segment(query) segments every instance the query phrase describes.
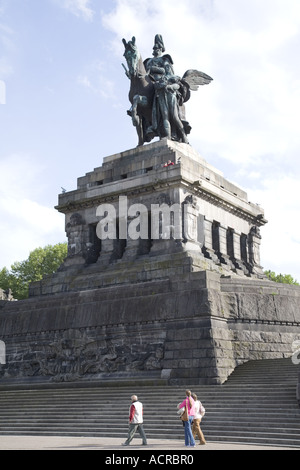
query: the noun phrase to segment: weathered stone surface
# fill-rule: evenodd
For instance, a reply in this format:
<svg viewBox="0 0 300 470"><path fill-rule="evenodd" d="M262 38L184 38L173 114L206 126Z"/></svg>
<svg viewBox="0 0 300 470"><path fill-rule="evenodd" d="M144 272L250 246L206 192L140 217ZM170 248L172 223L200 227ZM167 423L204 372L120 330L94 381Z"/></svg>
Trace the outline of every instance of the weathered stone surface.
<svg viewBox="0 0 300 470"><path fill-rule="evenodd" d="M234 303L229 294L230 279L225 279L212 272L196 272L179 279L165 279L137 284L112 286L98 289L44 296L7 304L0 314L0 331L7 348L7 364L1 367L1 380L46 381L71 381L117 379L124 378L129 374L131 378L150 377L163 378L170 383L223 383L237 365L250 359L258 359L288 357L292 355L292 342L300 338L300 317L288 312L288 302L280 302L285 308L278 311L278 304L271 302L273 294L262 294L262 288L273 284L268 281L243 280L243 287L251 292L234 294ZM291 289L292 298L299 300L300 289ZM257 301L257 297L266 297L263 303ZM246 299L248 303L250 309L245 311ZM222 292L223 282L227 292ZM261 310L262 305L267 305L266 310ZM294 322L288 321L292 314ZM232 290L236 287L233 281Z"/></svg>
<svg viewBox="0 0 300 470"><path fill-rule="evenodd" d="M57 273L31 285L29 300L14 302L0 302L0 338L6 345L6 364L0 365L1 382L74 382L116 380L162 380L171 384L222 384L238 364L253 359L292 357L292 343L300 338L300 288L273 283L263 278L259 264L259 229L265 222L261 208L248 202L246 193L224 179L221 173L209 165L188 145L165 141L160 142L105 158L102 166L78 180L78 188L74 191L60 195L58 209L66 215L66 231L68 238L68 257ZM140 240L97 240L95 228L98 222L96 211L99 204L110 203L119 211L119 196L126 196L129 204L143 203L149 210L152 204L178 204L181 209L180 222L185 230L180 238ZM161 165L171 159L175 164L166 168Z"/></svg>

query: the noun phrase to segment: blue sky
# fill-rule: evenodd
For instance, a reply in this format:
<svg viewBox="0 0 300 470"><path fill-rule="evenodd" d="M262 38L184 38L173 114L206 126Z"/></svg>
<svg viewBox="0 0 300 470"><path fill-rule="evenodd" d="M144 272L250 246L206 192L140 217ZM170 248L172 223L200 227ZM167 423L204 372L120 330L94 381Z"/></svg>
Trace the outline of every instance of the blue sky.
<svg viewBox="0 0 300 470"><path fill-rule="evenodd" d="M250 201L261 205L269 222L262 230L262 263L264 268L291 274L300 281L300 201L299 194L300 172L300 115L300 4L299 0L186 0L182 2L166 0L20 0L0 0L0 84L5 85L5 101L0 86L0 221L0 268L25 259L34 248L65 241L64 216L54 209L61 187L71 190L76 189L77 178L101 165L103 157L135 147L137 142L136 133L126 112L128 108L128 81L121 66L124 61L122 38L130 39L134 34L143 58L151 57L154 37L158 33L163 35L167 53L172 56L176 75L183 75L188 68L199 69L215 78L212 84L193 93L187 105L187 117L192 126L189 143L211 164L221 170L226 178L247 190Z"/></svg>

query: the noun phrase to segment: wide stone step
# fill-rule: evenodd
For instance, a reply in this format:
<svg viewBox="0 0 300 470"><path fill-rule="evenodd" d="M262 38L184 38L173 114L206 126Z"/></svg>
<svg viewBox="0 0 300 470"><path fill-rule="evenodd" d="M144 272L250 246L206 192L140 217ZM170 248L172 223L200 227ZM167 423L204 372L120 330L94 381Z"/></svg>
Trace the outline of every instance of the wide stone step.
<svg viewBox="0 0 300 470"><path fill-rule="evenodd" d="M224 426L219 429L217 427L208 429L203 426L203 431L207 436L211 436L214 434L234 435L250 436L256 435L260 436L264 435L266 438L275 437L280 431L282 436L284 434L285 439L291 436L298 438L300 442L300 437L296 430L287 430L283 431L280 427L268 431L256 429L251 430L249 429L241 432L239 427L234 427L229 429ZM96 433L100 436L105 436L109 432L113 432L115 428L111 425L108 425L106 429L99 425L87 426L76 430L73 426L69 426L63 424L56 427L55 425L41 426L37 424L33 424L30 429L31 432L49 432L56 431L60 433L72 431L81 432L84 434L91 432ZM180 437L184 432L180 422L177 427L171 426L165 426L163 430L158 430L157 426L151 426L148 424L144 426L146 432L149 433L165 435L167 433L177 433ZM15 432L22 432L28 430L27 426L21 424L12 427L8 426L3 429L6 431L12 430ZM128 428L127 424L119 427L119 431L125 436ZM0 426L0 430L2 433L2 425Z"/></svg>
<svg viewBox="0 0 300 470"><path fill-rule="evenodd" d="M34 390L26 389L10 390L2 388L0 395L0 435L19 435L109 437L125 439L128 428L128 413L130 397L135 392L144 404L145 429L149 438L157 438L184 439L183 426L176 412L177 404L184 399L184 387L144 386L124 386L108 388L100 387L74 387L65 384L50 389L39 387ZM190 388L196 392L206 408L206 415L202 422L202 428L207 440L215 441L295 446L300 448L300 411L296 398L296 381L295 369L290 367L290 360L274 360L244 364L238 368L223 386L196 386Z"/></svg>
<svg viewBox="0 0 300 470"><path fill-rule="evenodd" d="M108 423L100 420L78 420L74 419L68 420L43 420L37 419L29 421L25 420L13 421L7 421L5 425L0 425L0 431L11 429L26 429L30 426L32 431L36 429L45 430L57 429L59 431L65 429L73 429L79 427L82 432L86 432L86 430L99 430L104 428L106 430L114 429L118 425L119 429L126 433L127 429L126 421L121 425L119 420L112 420ZM271 433L294 434L299 437L299 423L287 423L287 427L283 428L276 423L266 422L265 424L261 422L252 422L247 427L247 432L254 431L266 433L266 429ZM228 430L241 432L240 427L240 422L230 420L222 424L216 421L214 422L202 423L202 428L205 433L209 433L217 431L219 433L227 433ZM157 432L158 424L164 427L164 431L169 428L175 430L182 430L182 424L178 420L175 422L169 422L168 420L154 421L147 419L145 426L146 430Z"/></svg>

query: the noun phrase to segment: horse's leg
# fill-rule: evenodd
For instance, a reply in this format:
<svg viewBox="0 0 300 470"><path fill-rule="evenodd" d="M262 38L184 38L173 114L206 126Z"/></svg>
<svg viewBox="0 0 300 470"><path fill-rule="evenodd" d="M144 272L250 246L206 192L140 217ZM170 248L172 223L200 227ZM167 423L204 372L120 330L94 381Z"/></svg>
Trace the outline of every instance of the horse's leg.
<svg viewBox="0 0 300 470"><path fill-rule="evenodd" d="M139 108L147 106L148 102L147 97L142 95L135 95L133 99L132 110L132 120L133 124L137 129L138 138L139 138L138 146L140 146L144 144L144 136L143 129L142 112L138 113L138 106L140 107Z"/></svg>
<svg viewBox="0 0 300 470"><path fill-rule="evenodd" d="M144 143L143 126L142 117L140 116L138 116L139 121L137 126L138 142L138 146L142 146Z"/></svg>
<svg viewBox="0 0 300 470"><path fill-rule="evenodd" d="M142 121L139 115L138 114L137 109L139 102L139 95L135 95L133 99L131 110L132 123L136 128L138 136L138 146L144 145L143 144L143 138Z"/></svg>
<svg viewBox="0 0 300 470"><path fill-rule="evenodd" d="M139 95L135 95L133 99L131 111L132 112L131 117L132 115L132 122L135 127L137 127L139 123L139 118L137 112L137 108L139 100Z"/></svg>
<svg viewBox="0 0 300 470"><path fill-rule="evenodd" d="M133 125L136 126L138 122L138 113L137 109L139 105L141 107L145 107L148 105L148 101L146 96L140 95L136 95L133 97L132 108L132 117Z"/></svg>

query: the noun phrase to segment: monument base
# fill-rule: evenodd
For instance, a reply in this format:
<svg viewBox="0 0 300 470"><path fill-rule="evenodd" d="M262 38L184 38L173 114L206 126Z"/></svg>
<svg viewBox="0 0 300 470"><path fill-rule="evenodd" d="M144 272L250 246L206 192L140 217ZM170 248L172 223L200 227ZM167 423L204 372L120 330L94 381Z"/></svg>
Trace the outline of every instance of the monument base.
<svg viewBox="0 0 300 470"><path fill-rule="evenodd" d="M50 383L65 382L72 383L95 382L104 384L111 381L122 382L127 380L142 381L161 381L171 384L222 384L237 365L250 360L289 357L292 353L292 343L300 337L300 323L299 310L300 288L276 284L263 280L225 278L214 272L202 271L163 279L36 297L23 301L6 303L0 311L0 325L2 338L6 345L7 357L6 365L1 366L1 382L10 383L28 382L35 383Z"/></svg>
<svg viewBox="0 0 300 470"><path fill-rule="evenodd" d="M130 381L176 384L185 386L189 384L223 384L237 365L249 360L291 357L293 341L300 339L300 288L266 281L259 259L260 237L259 228L266 223L262 209L248 202L246 193L225 179L221 173L209 165L188 145L165 140L105 158L102 166L78 180L77 190L59 195L58 211L65 213L69 255L57 273L31 285L29 299L16 302L0 302L0 332L6 347L6 364L0 368L1 383L14 384L18 383L51 384L60 382L73 384L106 383Z"/></svg>

